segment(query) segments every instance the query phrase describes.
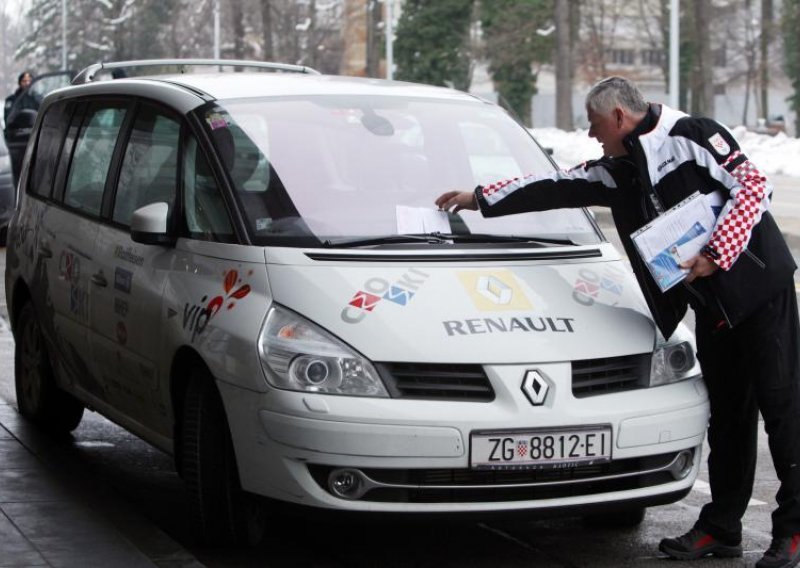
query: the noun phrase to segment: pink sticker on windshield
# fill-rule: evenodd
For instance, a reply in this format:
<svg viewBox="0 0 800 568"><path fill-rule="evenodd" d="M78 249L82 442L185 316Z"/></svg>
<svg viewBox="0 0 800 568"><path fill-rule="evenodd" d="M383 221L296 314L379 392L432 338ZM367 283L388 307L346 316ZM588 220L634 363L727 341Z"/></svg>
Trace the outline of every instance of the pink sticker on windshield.
<svg viewBox="0 0 800 568"><path fill-rule="evenodd" d="M227 128L228 124L223 115L216 113L210 113L206 116L206 120L213 131L220 128Z"/></svg>

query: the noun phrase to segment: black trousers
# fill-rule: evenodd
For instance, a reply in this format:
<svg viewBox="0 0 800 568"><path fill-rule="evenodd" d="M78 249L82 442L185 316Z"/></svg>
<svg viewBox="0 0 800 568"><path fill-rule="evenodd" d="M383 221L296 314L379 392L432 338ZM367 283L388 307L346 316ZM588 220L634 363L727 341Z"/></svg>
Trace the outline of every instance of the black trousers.
<svg viewBox="0 0 800 568"><path fill-rule="evenodd" d="M761 310L733 329L714 332L708 314L698 309L696 334L699 359L709 394L711 413L708 435L710 449L708 464L712 501L704 506L696 526L722 540L735 544L741 541L742 525L741 521L752 493L757 453L757 435L759 409L763 417L771 454L780 484L776 497L778 508L772 513L773 537L782 537L800 533L800 371L798 364L800 326L795 288L792 282Z"/></svg>

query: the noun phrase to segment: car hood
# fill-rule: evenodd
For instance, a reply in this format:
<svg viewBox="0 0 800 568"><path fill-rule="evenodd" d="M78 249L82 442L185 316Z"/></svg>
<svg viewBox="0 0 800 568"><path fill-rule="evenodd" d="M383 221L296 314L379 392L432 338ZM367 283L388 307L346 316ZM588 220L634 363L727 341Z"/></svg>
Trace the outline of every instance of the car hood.
<svg viewBox="0 0 800 568"><path fill-rule="evenodd" d="M274 301L297 312L332 333L373 361L519 364L533 361L550 362L615 356L652 351L656 337L655 326L636 283L620 260L572 264L478 267L467 264L426 264L292 265L267 263Z"/></svg>

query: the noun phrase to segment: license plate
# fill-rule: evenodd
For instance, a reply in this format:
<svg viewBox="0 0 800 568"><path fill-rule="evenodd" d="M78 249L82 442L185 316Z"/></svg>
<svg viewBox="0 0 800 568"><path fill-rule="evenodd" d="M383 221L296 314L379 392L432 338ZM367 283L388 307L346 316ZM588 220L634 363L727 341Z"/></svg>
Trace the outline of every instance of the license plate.
<svg viewBox="0 0 800 568"><path fill-rule="evenodd" d="M611 457L612 431L610 426L594 426L569 428L509 431L475 432L471 434L471 453L470 464L472 468L487 469L539 469L566 468L609 461Z"/></svg>

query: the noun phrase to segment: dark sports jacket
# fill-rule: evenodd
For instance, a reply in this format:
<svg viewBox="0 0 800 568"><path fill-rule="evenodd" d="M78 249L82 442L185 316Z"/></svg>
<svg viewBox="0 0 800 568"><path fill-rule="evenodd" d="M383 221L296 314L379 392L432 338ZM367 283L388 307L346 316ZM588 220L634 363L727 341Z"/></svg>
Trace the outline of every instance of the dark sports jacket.
<svg viewBox="0 0 800 568"><path fill-rule="evenodd" d="M624 247L657 325L665 337L669 337L685 314L688 303L696 309L702 320L717 328L733 327L790 284L796 264L768 209L772 188L768 181L746 157L729 131L717 122L707 118L694 118L666 106L651 104L646 116L624 142L629 155L618 158L604 158L588 162L570 170L531 175L476 188L477 203L485 217L568 207L609 206ZM719 211L716 224L704 253L721 268L711 276L661 292L633 245L630 235L665 210L697 191L706 194L713 208Z"/></svg>

